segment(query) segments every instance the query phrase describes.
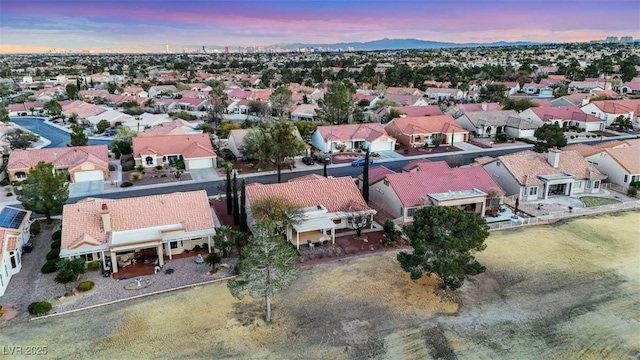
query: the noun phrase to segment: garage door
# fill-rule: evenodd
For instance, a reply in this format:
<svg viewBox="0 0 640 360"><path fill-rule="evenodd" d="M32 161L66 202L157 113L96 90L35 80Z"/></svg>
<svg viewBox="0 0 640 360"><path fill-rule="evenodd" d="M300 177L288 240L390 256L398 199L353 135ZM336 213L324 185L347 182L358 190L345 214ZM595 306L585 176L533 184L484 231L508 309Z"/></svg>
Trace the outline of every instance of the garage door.
<svg viewBox="0 0 640 360"><path fill-rule="evenodd" d="M74 177L74 182L83 182L87 181L104 180L103 173L101 170L94 170L90 171L79 171L75 172Z"/></svg>
<svg viewBox="0 0 640 360"><path fill-rule="evenodd" d="M390 142L375 142L370 144L370 151L375 152L379 151L383 151L394 150L392 144L394 143Z"/></svg>
<svg viewBox="0 0 640 360"><path fill-rule="evenodd" d="M193 159L195 160L190 160L188 161L189 169L191 169L212 168L212 160L210 159Z"/></svg>
<svg viewBox="0 0 640 360"><path fill-rule="evenodd" d="M464 142L465 140L465 134L454 134L454 143L460 142Z"/></svg>

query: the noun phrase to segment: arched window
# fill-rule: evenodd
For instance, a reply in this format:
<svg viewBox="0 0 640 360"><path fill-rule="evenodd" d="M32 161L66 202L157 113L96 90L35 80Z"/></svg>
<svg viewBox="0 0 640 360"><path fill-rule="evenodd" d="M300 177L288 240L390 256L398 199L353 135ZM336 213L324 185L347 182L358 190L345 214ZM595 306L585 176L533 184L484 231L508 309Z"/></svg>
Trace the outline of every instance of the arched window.
<svg viewBox="0 0 640 360"><path fill-rule="evenodd" d="M146 165L153 165L154 162L152 157L151 156L147 156L145 159Z"/></svg>
<svg viewBox="0 0 640 360"><path fill-rule="evenodd" d="M15 175L17 179L25 179L26 177L26 173L21 171L20 172L16 172Z"/></svg>

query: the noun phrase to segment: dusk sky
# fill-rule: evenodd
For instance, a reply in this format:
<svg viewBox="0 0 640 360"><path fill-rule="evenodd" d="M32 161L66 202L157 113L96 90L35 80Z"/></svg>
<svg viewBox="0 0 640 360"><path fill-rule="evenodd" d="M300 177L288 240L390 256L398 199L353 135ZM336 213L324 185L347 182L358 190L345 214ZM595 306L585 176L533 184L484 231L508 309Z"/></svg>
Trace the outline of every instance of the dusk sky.
<svg viewBox="0 0 640 360"><path fill-rule="evenodd" d="M125 1L86 0L82 1L0 0L0 52L43 52L55 49L93 49L97 51L108 49L114 52L163 52L167 43L172 50L178 52L185 48L224 46L252 46L297 43L328 43L377 40L383 38L406 38L450 42L536 41L555 42L588 41L613 36L627 36L640 37L640 0L544 0L532 1L510 0L479 0L469 1L447 0L386 0L296 1L238 0L234 1L212 0L189 1L185 0Z"/></svg>

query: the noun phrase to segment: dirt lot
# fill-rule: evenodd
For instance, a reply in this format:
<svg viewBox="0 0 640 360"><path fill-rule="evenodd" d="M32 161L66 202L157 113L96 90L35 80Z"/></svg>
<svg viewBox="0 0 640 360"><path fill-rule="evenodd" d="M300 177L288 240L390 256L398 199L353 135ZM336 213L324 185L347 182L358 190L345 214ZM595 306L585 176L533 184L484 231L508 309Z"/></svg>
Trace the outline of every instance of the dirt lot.
<svg viewBox="0 0 640 360"><path fill-rule="evenodd" d="M459 293L449 294L435 289L436 281L430 277L414 283L399 269L394 252L377 253L319 265L304 270L301 278L275 301L272 325L264 325L262 303L248 299L237 301L231 297L224 282L59 317L34 321L2 329L0 343L11 346L47 345L52 358L122 358L130 354L139 358L213 358L334 359L517 358L598 358L633 358L640 355L640 270L637 263L640 252L640 212L629 212L624 214L581 219L558 225L491 234L486 251L477 256L490 270L466 283Z"/></svg>

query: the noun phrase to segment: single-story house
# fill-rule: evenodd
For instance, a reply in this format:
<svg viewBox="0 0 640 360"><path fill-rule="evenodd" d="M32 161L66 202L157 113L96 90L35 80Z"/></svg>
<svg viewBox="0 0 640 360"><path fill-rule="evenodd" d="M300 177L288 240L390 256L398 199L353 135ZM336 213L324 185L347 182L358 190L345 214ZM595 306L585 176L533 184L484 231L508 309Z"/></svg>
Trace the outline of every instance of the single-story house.
<svg viewBox="0 0 640 360"><path fill-rule="evenodd" d="M432 146L434 136L441 136L443 140L441 144L448 145L452 145L456 142L464 142L468 141L469 132L458 125L454 118L450 115L440 115L436 116L408 117L396 118L384 125L385 132L407 147L415 147Z"/></svg>
<svg viewBox="0 0 640 360"><path fill-rule="evenodd" d="M290 116L291 120L295 120L302 121L304 120L309 121L314 121L316 115L316 111L319 107L317 103L307 104L294 105L292 106Z"/></svg>
<svg viewBox="0 0 640 360"><path fill-rule="evenodd" d="M104 120L109 121L110 127L114 127L118 122L122 124L135 118L132 116L116 110L108 110L98 115L90 116L85 119L87 123L91 125L93 131L97 131L97 125L100 121Z"/></svg>
<svg viewBox="0 0 640 360"><path fill-rule="evenodd" d="M504 192L489 174L481 166L472 167L450 168L445 161L431 162L427 160L418 160L401 173L394 173L383 167L375 167L370 170L370 201L380 207L393 216L400 219L400 223L404 224L412 222L416 210L426 206L438 205L443 206L452 206L484 216L488 207L497 207Z"/></svg>
<svg viewBox="0 0 640 360"><path fill-rule="evenodd" d="M12 104L8 104L6 107L9 113L9 116L18 116L24 113L31 115L37 115L32 112L38 112L43 109L44 102L37 101L35 102L29 102Z"/></svg>
<svg viewBox="0 0 640 360"><path fill-rule="evenodd" d="M158 115L164 115L164 121L156 124L153 126L145 125L144 130L137 134L137 136L147 136L170 135L199 134L204 132L201 130L197 130L193 127L196 125L182 119L177 119L171 120L168 116L163 114Z"/></svg>
<svg viewBox="0 0 640 360"><path fill-rule="evenodd" d="M606 122L606 127L611 126L618 116L624 116L630 119L633 123L637 124L640 120L640 99L629 99L627 100L615 100L593 101L585 104L580 108L584 113L592 115Z"/></svg>
<svg viewBox="0 0 640 360"><path fill-rule="evenodd" d="M153 86L148 89L148 95L151 97L155 97L163 95L172 95L179 91L177 89L174 85L159 85L157 86Z"/></svg>
<svg viewBox="0 0 640 360"><path fill-rule="evenodd" d="M464 92L459 89L447 88L427 88L424 94L428 98L436 101L445 100L462 100L465 96Z"/></svg>
<svg viewBox="0 0 640 360"><path fill-rule="evenodd" d="M141 165L145 167L155 167L159 165L169 165L174 164L176 160L180 159L184 161L185 169L188 171L196 169L209 168L216 168L217 156L213 149L209 135L204 133L202 134L164 135L136 137L132 138L133 155L136 166Z"/></svg>
<svg viewBox="0 0 640 360"><path fill-rule="evenodd" d="M106 145L93 145L89 146L84 146L57 148L51 148L20 150L15 150L10 153L7 165L7 170L10 181L18 181L26 179L31 168L33 168L40 162L53 163L56 170L60 172L65 172L69 174L70 182L74 183L87 181L108 180L109 176L108 161L108 149Z"/></svg>
<svg viewBox="0 0 640 360"><path fill-rule="evenodd" d="M505 192L507 196L518 195L519 201L536 201L540 199L546 199L550 196L572 196L576 194L596 193L600 191L600 184L606 177L584 159L581 154L576 151L565 151L550 149L547 154L541 154L529 150L507 155L500 156L493 160L482 165Z"/></svg>
<svg viewBox="0 0 640 360"><path fill-rule="evenodd" d="M346 229L353 228L354 222L359 222L368 217L371 222L376 211L367 205L354 181L351 177L339 177L293 181L285 183L271 184L260 184L254 183L246 186L247 212L248 223L251 227L256 223L251 210L251 205L262 199L273 197L283 197L287 199L301 210L304 216L304 220L286 229L286 238L298 248L303 244L327 241L335 242L335 231L339 229Z"/></svg>
<svg viewBox="0 0 640 360"><path fill-rule="evenodd" d="M244 158L242 151L243 143L245 137L251 130L260 131L256 129L234 129L230 131L228 140L227 144L227 148L239 159ZM294 136L303 141L302 137L298 129L296 127L293 132ZM306 150L305 152L296 157L302 157L306 155Z"/></svg>
<svg viewBox="0 0 640 360"><path fill-rule="evenodd" d="M562 128L568 128L573 126L590 131L597 131L604 130L605 125L603 120L595 116L584 113L578 106L552 106L548 107L536 107L530 108L519 113L520 117L528 120L539 126L548 123L555 124Z"/></svg>
<svg viewBox="0 0 640 360"><path fill-rule="evenodd" d="M529 95L536 95L542 98L553 98L553 89L549 86L542 83L538 84L533 82L529 83L523 85L521 89L523 92Z"/></svg>
<svg viewBox="0 0 640 360"><path fill-rule="evenodd" d="M205 190L118 199L107 199L89 198L76 203L64 205L62 216L63 225L60 258L82 258L88 261L101 260L106 268L109 259L114 273L124 266L132 265L136 253L140 253L149 258L158 258L159 266L163 265L165 256L171 260L173 256L192 249L196 246L206 246L211 251L215 229L213 210L210 205Z"/></svg>
<svg viewBox="0 0 640 360"><path fill-rule="evenodd" d="M29 242L31 221L30 219L31 211L0 205L0 296L4 295L12 276L20 272L22 265L22 258L23 246Z"/></svg>
<svg viewBox="0 0 640 360"><path fill-rule="evenodd" d="M319 149L324 152L334 152L339 144L344 144L345 150L368 149L373 152L382 151L391 151L395 150L396 139L388 135L382 125L378 123L363 123L361 124L353 124L326 126L320 126L311 134L311 145Z"/></svg>
<svg viewBox="0 0 640 360"><path fill-rule="evenodd" d="M602 173L606 175L609 182L628 188L632 182L640 182L640 146L631 146L626 143L615 147L601 149L599 152L585 157L587 161Z"/></svg>
<svg viewBox="0 0 640 360"><path fill-rule="evenodd" d="M444 113L449 114L455 118L461 116L465 113L485 111L495 111L502 110L502 106L499 102L491 103L481 102L483 103L477 103L457 104L449 109Z"/></svg>
<svg viewBox="0 0 640 360"><path fill-rule="evenodd" d="M517 111L513 110L497 110L495 111L485 111L467 112L456 118L456 122L465 129L479 137L493 137L498 134L505 133L511 137L528 137L533 136L535 131L540 126L531 121L520 117Z"/></svg>

